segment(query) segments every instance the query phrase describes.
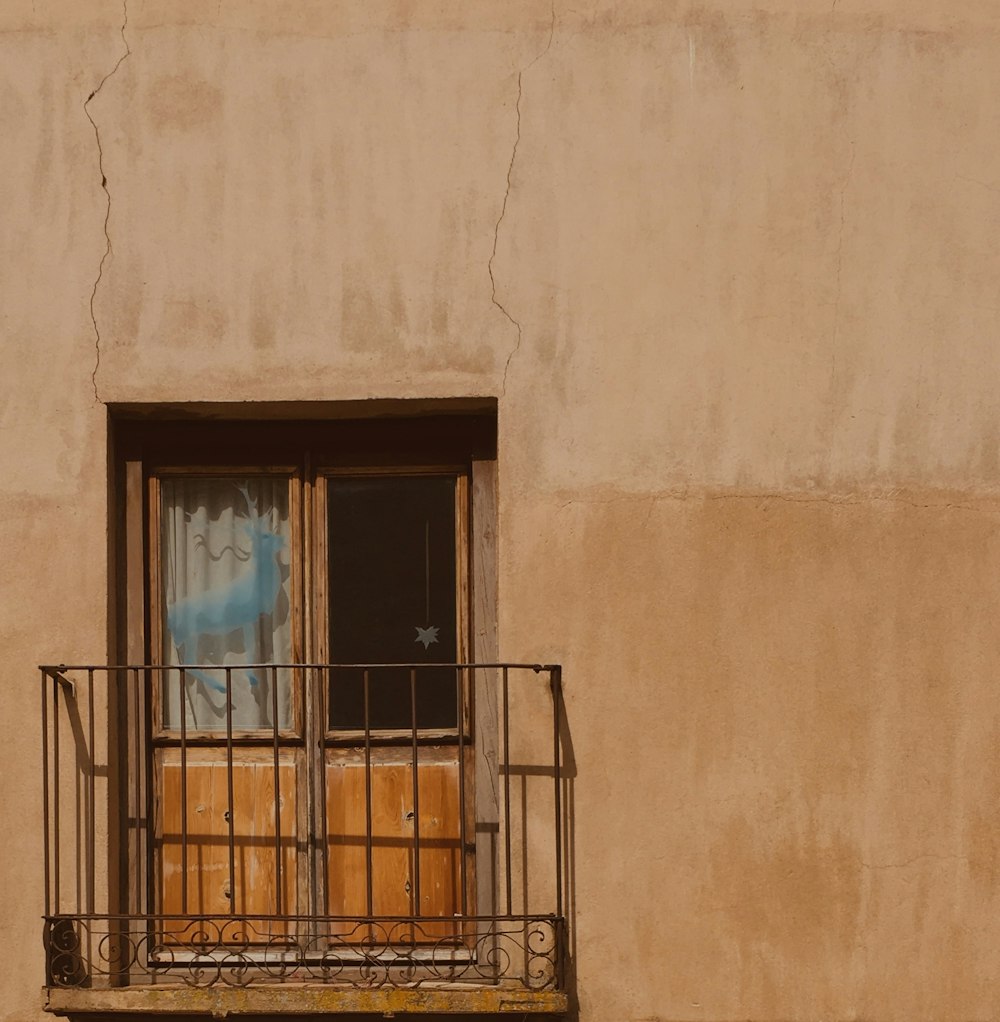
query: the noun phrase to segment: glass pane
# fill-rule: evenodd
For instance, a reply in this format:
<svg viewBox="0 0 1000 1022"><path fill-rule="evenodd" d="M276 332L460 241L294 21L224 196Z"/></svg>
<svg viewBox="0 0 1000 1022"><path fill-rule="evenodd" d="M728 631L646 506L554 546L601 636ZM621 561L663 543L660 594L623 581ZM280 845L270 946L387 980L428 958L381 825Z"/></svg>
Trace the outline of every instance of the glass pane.
<svg viewBox="0 0 1000 1022"><path fill-rule="evenodd" d="M161 480L161 550L163 663L231 666L232 722L236 729L273 728L272 679L277 675L278 727L290 726L290 672L253 669L245 665L290 662L291 652L288 480L276 477L180 477ZM185 671L184 700L185 726L194 730L226 730L226 672L198 667ZM178 730L181 719L181 672L164 672L163 725Z"/></svg>
<svg viewBox="0 0 1000 1022"><path fill-rule="evenodd" d="M332 663L344 664L452 664L456 658L455 477L410 477L331 478L328 488L329 528L329 632ZM370 672L369 723L372 728L410 728L412 721L410 671L405 668L381 668ZM455 727L457 723L456 672L448 668L418 667L416 674L418 727ZM337 670L330 675L330 727L352 729L364 727L363 674L357 670Z"/></svg>

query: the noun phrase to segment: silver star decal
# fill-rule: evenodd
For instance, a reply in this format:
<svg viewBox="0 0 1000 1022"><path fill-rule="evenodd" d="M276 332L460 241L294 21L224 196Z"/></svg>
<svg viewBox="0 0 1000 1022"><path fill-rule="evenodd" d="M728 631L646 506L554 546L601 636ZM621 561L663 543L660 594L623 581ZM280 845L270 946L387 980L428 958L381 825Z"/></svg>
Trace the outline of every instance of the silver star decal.
<svg viewBox="0 0 1000 1022"><path fill-rule="evenodd" d="M430 644L438 642L438 637L439 627L435 626L430 626L427 628L416 627L417 636L414 642L422 642L426 651Z"/></svg>

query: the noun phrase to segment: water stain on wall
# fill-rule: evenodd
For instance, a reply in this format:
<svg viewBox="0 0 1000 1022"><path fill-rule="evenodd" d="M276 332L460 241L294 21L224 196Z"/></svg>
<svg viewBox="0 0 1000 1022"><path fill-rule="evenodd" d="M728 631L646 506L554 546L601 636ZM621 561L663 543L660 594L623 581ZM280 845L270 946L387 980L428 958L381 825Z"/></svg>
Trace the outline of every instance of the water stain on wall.
<svg viewBox="0 0 1000 1022"><path fill-rule="evenodd" d="M199 130L212 130L221 120L223 101L222 90L210 82L187 77L167 75L154 79L149 88L147 102L149 121L154 130L189 132Z"/></svg>

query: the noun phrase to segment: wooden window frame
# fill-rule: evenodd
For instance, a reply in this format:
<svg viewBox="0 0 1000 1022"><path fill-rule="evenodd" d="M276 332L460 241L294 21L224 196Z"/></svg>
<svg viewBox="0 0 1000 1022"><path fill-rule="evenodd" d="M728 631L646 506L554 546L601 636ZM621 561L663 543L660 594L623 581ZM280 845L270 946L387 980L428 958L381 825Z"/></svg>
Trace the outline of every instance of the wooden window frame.
<svg viewBox="0 0 1000 1022"><path fill-rule="evenodd" d="M456 663L466 663L472 641L472 609L469 599L471 588L470 578L470 472L466 466L428 464L391 469L386 467L318 466L313 477L314 518L313 522L314 564L326 564L329 551L329 522L325 482L332 478L358 478L443 477L455 479L456 625ZM314 579L312 648L319 663L330 663L326 597L328 588L319 577ZM462 701L462 719L452 728L418 728L420 741L458 742L459 727L468 741L471 737L471 715L469 711L469 693ZM364 730L358 729L332 728L327 717L322 729L322 737L325 744L348 745L364 739ZM410 742L411 729L378 728L371 731L378 743L387 745Z"/></svg>
<svg viewBox="0 0 1000 1022"><path fill-rule="evenodd" d="M295 524L302 516L303 482L300 466L278 465L210 466L200 465L159 467L153 464L148 472L148 547L149 663L160 665L164 646L162 603L163 586L160 574L162 538L161 499L161 481L169 478L279 477L287 480L289 517L292 527L293 541L289 563L290 569L291 663L302 663L305 658L302 575L306 554ZM290 719L293 726L278 729L278 737L281 742L302 741L305 733L304 692L305 683L301 671L293 671L290 683ZM151 711L152 739L157 744L180 744L177 728L164 726L161 684L153 687ZM271 743L272 729L235 729L231 734L236 744ZM219 739L218 732L193 728L189 724L186 739L189 744L215 744Z"/></svg>

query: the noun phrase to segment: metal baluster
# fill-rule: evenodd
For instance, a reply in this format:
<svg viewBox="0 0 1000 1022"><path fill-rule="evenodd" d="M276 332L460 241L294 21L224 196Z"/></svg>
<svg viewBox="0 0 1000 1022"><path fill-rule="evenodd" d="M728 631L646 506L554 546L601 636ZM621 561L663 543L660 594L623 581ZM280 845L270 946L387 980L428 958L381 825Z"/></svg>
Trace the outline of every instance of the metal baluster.
<svg viewBox="0 0 1000 1022"><path fill-rule="evenodd" d="M363 675L364 727L365 737L365 774L366 796L366 896L367 914L369 918L373 915L372 836L372 793L371 760L370 705L369 678L369 668L364 668Z"/></svg>
<svg viewBox="0 0 1000 1022"><path fill-rule="evenodd" d="M562 917L562 825L561 802L561 755L559 735L562 697L561 688L561 666L556 666L549 671L553 695L553 738L554 760L554 796L556 835L555 833L556 883L556 916Z"/></svg>
<svg viewBox="0 0 1000 1022"><path fill-rule="evenodd" d="M411 766L412 782L414 838L414 902L415 910L411 914L420 916L422 907L420 885L420 823L419 802L417 708L416 693L416 667L410 667L410 675L412 762Z"/></svg>
<svg viewBox="0 0 1000 1022"><path fill-rule="evenodd" d="M53 760L53 824L55 861L54 866L54 906L57 916L61 911L60 878L61 871L60 828L60 789L61 785L60 772L59 708L59 683L57 674L53 674L53 747L54 751Z"/></svg>
<svg viewBox="0 0 1000 1022"><path fill-rule="evenodd" d="M276 892L275 896L276 914L280 916L282 911L281 842L281 809L279 763L278 695L277 694L277 668L272 666L271 673L273 752L274 786L275 836L275 874Z"/></svg>
<svg viewBox="0 0 1000 1022"><path fill-rule="evenodd" d="M334 670L329 666L325 669L319 668L321 690L319 694L320 706L320 735L319 740L320 758L320 806L322 825L320 838L322 843L323 891L326 902L319 914L329 912L330 892L329 861L329 851L330 839L328 823L327 792L326 733L330 726L329 709L329 693Z"/></svg>
<svg viewBox="0 0 1000 1022"><path fill-rule="evenodd" d="M504 827L505 841L505 865L506 901L507 917L512 914L511 840L510 781L509 724L508 667L504 666L502 670L502 705L503 727L503 759L505 811Z"/></svg>
<svg viewBox="0 0 1000 1022"><path fill-rule="evenodd" d="M187 819L188 808L187 789L187 744L186 711L187 679L185 669L180 669L180 696L179 700L180 710L181 807L181 849L182 885L181 906L182 914L188 915L188 872Z"/></svg>
<svg viewBox="0 0 1000 1022"><path fill-rule="evenodd" d="M134 907L130 906L131 910L141 912L141 879L139 875L139 864L141 860L142 843L140 822L141 812L140 761L141 753L140 714L139 668L133 668L131 672L134 697L133 721L134 737L134 749L130 765L134 776L133 813L132 820L135 854L131 862L135 864L134 877Z"/></svg>
<svg viewBox="0 0 1000 1022"><path fill-rule="evenodd" d="M145 912L152 913L156 905L153 832L154 828L153 775L152 701L153 678L157 676L155 671L143 671L144 684L143 695L143 711L144 715L142 768L145 784L145 827L144 832L146 847L146 885Z"/></svg>
<svg viewBox="0 0 1000 1022"><path fill-rule="evenodd" d="M47 673L43 669L41 673L42 727L43 785L44 863L44 908L46 917L51 914L51 873L50 850L49 780L49 751Z"/></svg>
<svg viewBox="0 0 1000 1022"><path fill-rule="evenodd" d="M95 701L94 694L94 669L89 667L87 672L88 684L88 736L90 757L89 792L88 868L87 879L87 902L91 913L96 912L96 760L94 710Z"/></svg>
<svg viewBox="0 0 1000 1022"><path fill-rule="evenodd" d="M228 856L230 913L234 915L236 906L235 877L234 801L233 762L232 707L231 668L227 667L225 671L226 703L227 772L228 810L226 817L228 824Z"/></svg>
<svg viewBox="0 0 1000 1022"><path fill-rule="evenodd" d="M463 668L459 667L456 671L456 690L458 733L459 795L460 851L459 858L461 893L461 912L464 917L468 912L466 846L466 789L464 736L465 732L465 724L463 690Z"/></svg>

